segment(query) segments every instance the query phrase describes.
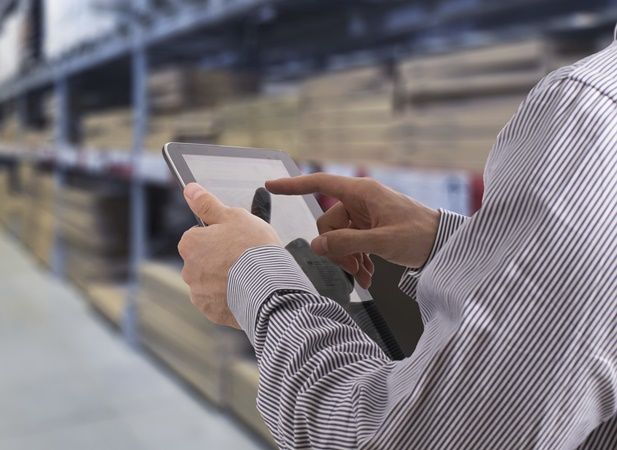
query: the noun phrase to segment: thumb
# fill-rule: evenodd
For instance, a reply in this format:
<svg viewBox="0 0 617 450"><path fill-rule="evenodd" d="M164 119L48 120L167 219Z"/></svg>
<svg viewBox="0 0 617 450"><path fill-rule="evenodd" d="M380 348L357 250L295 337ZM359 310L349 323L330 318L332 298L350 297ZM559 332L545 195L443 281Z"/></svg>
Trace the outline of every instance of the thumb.
<svg viewBox="0 0 617 450"><path fill-rule="evenodd" d="M357 253L373 253L374 244L372 236L372 230L361 230L348 228L327 232L319 236L312 241L311 246L312 250L319 255L337 257L351 255Z"/></svg>
<svg viewBox="0 0 617 450"><path fill-rule="evenodd" d="M184 196L190 208L196 216L198 216L205 224L210 225L220 223L224 221L224 217L227 210L227 207L215 196L196 183L189 183L184 190Z"/></svg>

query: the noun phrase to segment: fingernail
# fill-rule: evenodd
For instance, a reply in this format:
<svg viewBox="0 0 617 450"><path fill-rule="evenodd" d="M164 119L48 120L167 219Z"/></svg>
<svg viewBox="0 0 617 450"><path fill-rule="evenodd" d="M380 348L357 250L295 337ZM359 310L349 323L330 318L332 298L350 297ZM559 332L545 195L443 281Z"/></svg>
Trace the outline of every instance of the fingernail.
<svg viewBox="0 0 617 450"><path fill-rule="evenodd" d="M323 255L328 253L328 248L327 237L323 236L319 237L317 237L313 242L313 250L319 255Z"/></svg>
<svg viewBox="0 0 617 450"><path fill-rule="evenodd" d="M196 200L201 194L205 192L204 188L202 187L197 183L190 183L186 186L185 191L185 195L188 199L192 200Z"/></svg>

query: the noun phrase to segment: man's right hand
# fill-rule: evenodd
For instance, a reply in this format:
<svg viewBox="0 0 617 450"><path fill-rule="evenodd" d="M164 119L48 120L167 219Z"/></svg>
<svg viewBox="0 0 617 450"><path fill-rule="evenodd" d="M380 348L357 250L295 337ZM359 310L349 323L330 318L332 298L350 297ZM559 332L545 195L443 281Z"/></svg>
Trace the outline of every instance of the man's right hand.
<svg viewBox="0 0 617 450"><path fill-rule="evenodd" d="M369 255L374 254L394 263L413 268L418 268L424 265L429 256L436 237L439 221L439 212L427 207L404 195L396 192L369 178L352 178L319 173L310 175L268 181L265 186L272 194L299 195L321 193L335 198L340 201L321 216L317 222L319 236L312 241L311 247L317 254L326 256L353 275L361 286L366 288L370 286L374 268Z"/></svg>

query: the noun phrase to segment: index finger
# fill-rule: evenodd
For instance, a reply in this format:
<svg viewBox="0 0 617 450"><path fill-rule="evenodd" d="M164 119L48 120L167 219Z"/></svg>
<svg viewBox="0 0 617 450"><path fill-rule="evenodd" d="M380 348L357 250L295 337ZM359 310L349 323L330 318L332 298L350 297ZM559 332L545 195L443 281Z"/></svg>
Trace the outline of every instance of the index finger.
<svg viewBox="0 0 617 450"><path fill-rule="evenodd" d="M300 195L318 193L324 194L342 200L350 195L353 191L356 180L354 178L322 173L305 175L294 177L271 180L266 182L266 187L272 194L295 195Z"/></svg>

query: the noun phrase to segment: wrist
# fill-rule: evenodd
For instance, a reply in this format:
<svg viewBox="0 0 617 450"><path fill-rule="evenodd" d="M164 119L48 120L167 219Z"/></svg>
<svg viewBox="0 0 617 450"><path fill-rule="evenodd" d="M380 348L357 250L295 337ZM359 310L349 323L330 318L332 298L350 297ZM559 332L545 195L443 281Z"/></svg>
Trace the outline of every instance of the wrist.
<svg viewBox="0 0 617 450"><path fill-rule="evenodd" d="M240 326L246 333L250 341L254 345L254 334L257 317L262 304L267 301L272 294L278 291L299 291L308 292L318 295L314 287L288 251L277 245L267 245L251 248L245 251L229 270L227 290L227 298L228 306Z"/></svg>
<svg viewBox="0 0 617 450"><path fill-rule="evenodd" d="M425 212L421 215L421 219L418 224L415 231L416 237L414 240L417 244L418 253L414 256L415 264L408 266L417 269L422 268L430 259L436 240L438 233L441 216L440 211L429 208L426 208Z"/></svg>

